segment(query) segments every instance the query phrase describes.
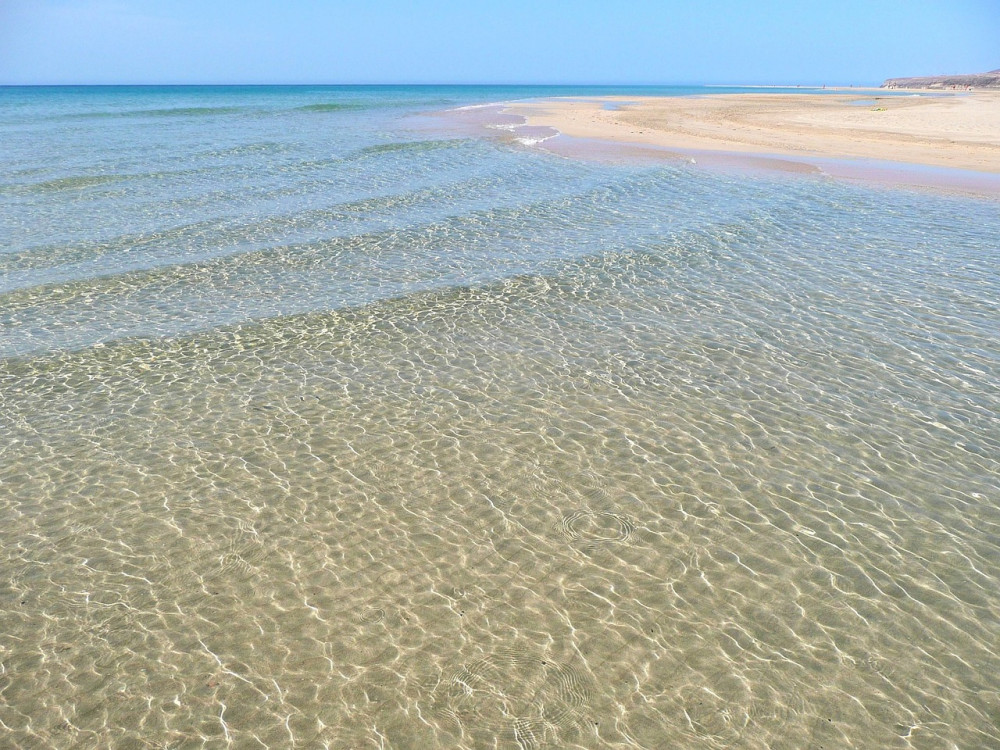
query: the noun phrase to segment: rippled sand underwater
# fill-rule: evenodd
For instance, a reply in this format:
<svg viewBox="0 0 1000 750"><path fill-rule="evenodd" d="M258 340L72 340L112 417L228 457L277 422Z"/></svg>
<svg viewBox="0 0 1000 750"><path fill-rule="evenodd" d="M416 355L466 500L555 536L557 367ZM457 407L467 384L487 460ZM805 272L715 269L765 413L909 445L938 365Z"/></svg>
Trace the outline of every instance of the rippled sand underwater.
<svg viewBox="0 0 1000 750"><path fill-rule="evenodd" d="M106 272L48 281L29 280L0 296L10 350L0 365L0 742L11 747L653 748L1000 748L1000 359L996 203L800 180L729 177L673 167L576 164L499 144L464 143L378 152L389 178L405 168L412 183L394 199L357 198L240 233L233 251L185 261L185 241L149 239L145 264L115 273L116 243L25 248L9 276L107 263Z"/></svg>

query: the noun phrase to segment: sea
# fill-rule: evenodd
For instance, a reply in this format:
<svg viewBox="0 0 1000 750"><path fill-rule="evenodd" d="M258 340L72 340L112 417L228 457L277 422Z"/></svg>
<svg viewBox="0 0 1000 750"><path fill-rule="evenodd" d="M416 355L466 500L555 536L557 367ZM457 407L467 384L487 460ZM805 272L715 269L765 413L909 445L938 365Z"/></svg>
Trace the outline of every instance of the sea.
<svg viewBox="0 0 1000 750"><path fill-rule="evenodd" d="M551 96L706 94L730 89L610 87L264 86L258 87L21 87L0 89L0 746L7 748L494 748L1000 748L1000 202L994 197L795 174L705 168L685 160L567 156L544 148L550 134L520 133L496 103Z"/></svg>

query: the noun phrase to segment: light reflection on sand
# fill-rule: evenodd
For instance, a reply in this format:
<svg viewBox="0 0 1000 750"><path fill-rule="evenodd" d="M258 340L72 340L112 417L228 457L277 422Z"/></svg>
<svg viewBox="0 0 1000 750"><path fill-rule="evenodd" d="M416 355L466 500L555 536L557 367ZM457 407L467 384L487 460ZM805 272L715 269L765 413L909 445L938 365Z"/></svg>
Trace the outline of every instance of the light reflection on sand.
<svg viewBox="0 0 1000 750"><path fill-rule="evenodd" d="M899 303L829 298L784 261L760 256L754 293L723 271L732 241L748 251L758 238L687 240L683 255L613 255L568 265L551 280L526 278L477 289L419 295L344 314L301 316L163 343L129 343L5 364L8 437L0 476L5 492L4 726L19 743L96 746L155 737L168 744L358 746L375 742L426 747L911 745L984 744L995 738L997 577L992 530L997 529L990 379L972 354L959 371L964 382L942 390L940 366L890 325ZM829 280L852 264L819 260ZM920 328L920 306L903 317Z"/></svg>

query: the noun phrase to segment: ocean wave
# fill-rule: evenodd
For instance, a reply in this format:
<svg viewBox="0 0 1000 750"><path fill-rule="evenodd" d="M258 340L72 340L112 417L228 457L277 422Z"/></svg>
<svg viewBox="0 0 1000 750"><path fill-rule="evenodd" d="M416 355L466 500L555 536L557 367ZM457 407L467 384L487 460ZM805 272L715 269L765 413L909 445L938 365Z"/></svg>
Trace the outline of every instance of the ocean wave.
<svg viewBox="0 0 1000 750"><path fill-rule="evenodd" d="M246 107L227 106L223 107L182 107L130 110L97 111L77 113L59 116L55 119L112 119L136 117L181 117L221 115L234 114L248 111Z"/></svg>
<svg viewBox="0 0 1000 750"><path fill-rule="evenodd" d="M604 290L622 287L627 276L631 285L651 282L682 255L685 239L666 247L634 247L569 256L555 254L540 259L511 254L494 257L490 263L480 263L480 252L473 246L462 259L453 259L473 240L460 231L461 225L474 224L485 214L474 212L455 219L400 231L396 229L230 253L219 257L18 289L0 296L3 318L10 322L10 339L0 350L1 358L20 357L51 349L81 349L96 344L139 336L173 337L301 314L350 314L354 311L404 304L430 314L436 308L453 310L483 299L506 305L552 291L588 298ZM24 330L16 320L59 320L59 325L43 333L35 326ZM294 298L266 291L295 287ZM521 208L487 214L517 216Z"/></svg>
<svg viewBox="0 0 1000 750"><path fill-rule="evenodd" d="M187 107L141 110L131 113L138 116L161 117L174 117L220 115L240 113L247 110L241 107L231 107Z"/></svg>
<svg viewBox="0 0 1000 750"><path fill-rule="evenodd" d="M443 269L422 279L370 278L386 251L368 259L361 251L395 243L400 253L414 250L415 239L427 229L418 227L401 238L396 230L261 250L236 256L55 285L3 297L4 319L51 318L56 310L62 325L43 341L35 333L13 338L0 351L4 368L43 357L55 350L81 352L106 343L127 351L134 346L171 348L207 338L228 337L236 330L244 343L258 339L261 346L274 347L280 340L299 340L307 330L335 336L338 329L372 330L411 324L417 318L423 326L437 319L450 326L457 319L505 316L508 311L537 309L540 305L591 303L600 296L659 283L679 264L689 264L692 237L684 233L673 242L595 251L572 257L551 258L541 263L506 258L465 271ZM255 268L302 282L294 302L261 295L264 288L273 289L279 279L268 278L262 288ZM358 288L332 287L322 279L334 269L339 277L356 277ZM156 300L157 315L150 315L147 300ZM86 312L74 303L86 298Z"/></svg>
<svg viewBox="0 0 1000 750"><path fill-rule="evenodd" d="M537 300L552 287L544 276L524 273L475 281L436 280L415 288L410 285L396 285L380 296L365 296L330 304L330 299L314 300L312 305L286 309L241 310L234 304L222 305L212 320L177 310L177 318L169 322L169 330L163 330L164 321L153 319L128 302L115 311L113 325L106 325L105 316L81 316L72 306L72 299L83 294L94 301L135 300L138 290L160 294L167 288L178 288L198 276L207 277L208 269L200 265L160 269L155 273L123 274L101 279L99 284L81 283L54 286L46 291L50 299L47 307L58 306L64 310L65 325L41 338L34 335L14 336L0 347L0 367L7 369L67 352L83 352L107 345L126 351L132 347L172 348L181 342L208 337L226 336L238 328L241 339L299 337L304 329L327 330L339 323L363 319L399 319L403 316L452 316L460 309L480 308L489 303L492 309L519 301ZM8 308L0 320L22 317L33 305L28 304L12 311Z"/></svg>
<svg viewBox="0 0 1000 750"><path fill-rule="evenodd" d="M180 224L148 232L125 233L99 240L30 246L16 251L0 252L0 294L57 283L61 284L137 271L149 271L168 266L205 261L259 251L264 245L283 246L294 235L337 227L344 233L327 238L357 236L358 228L414 208L452 204L456 195L471 195L490 187L489 180L474 178L445 187L428 186L418 189L379 194L341 202L308 211L274 215L255 221L227 221L219 219Z"/></svg>
<svg viewBox="0 0 1000 750"><path fill-rule="evenodd" d="M599 185L565 196L550 196L526 203L516 199L517 190L502 192L508 199L498 203L498 185L487 176L479 175L443 185L429 185L409 190L391 189L309 210L249 219L217 219L164 226L153 232L128 232L96 240L28 246L14 252L0 253L0 291L9 292L57 279L59 283L207 260L259 251L263 246L284 247L299 238L320 233L328 240L350 237L367 238L380 244L383 238L375 230L390 221L404 234L419 226L420 232L449 236L471 232L468 242L499 236L502 227L548 225L571 228L580 212L590 212L591 219L602 217L609 204L624 201L637 205L650 190L663 185L661 172L607 185ZM448 140L380 144L400 151L459 147L468 141ZM487 209L459 211L458 198L472 201L470 208L480 205L479 197L487 197L492 205ZM486 225L496 230L476 238ZM431 214L411 211L438 208ZM123 175L131 180L151 175ZM401 225L404 215L411 218Z"/></svg>
<svg viewBox="0 0 1000 750"><path fill-rule="evenodd" d="M498 116L510 119L506 122L500 121L484 123L487 129L503 131L510 134L513 141L526 146L534 146L560 135L560 131L549 126L528 125L526 118L520 115L515 115L505 112L498 112Z"/></svg>
<svg viewBox="0 0 1000 750"><path fill-rule="evenodd" d="M490 182L429 187L424 190L366 197L311 211L268 217L262 222L223 222L180 227L150 236L123 236L104 246L38 248L37 264L24 257L12 258L6 282L15 286L0 297L0 310L11 325L5 353L71 347L143 333L166 336L287 313L355 306L388 296L462 284L481 284L519 274L572 273L572 264L595 250L618 250L615 262L631 268L643 247L654 255L704 256L698 249L725 248L742 237L721 227L708 242L678 233L697 216L678 221L666 236L670 248L652 248L642 235L632 234L628 247L617 241L596 246L588 237L596 227L608 232L621 223L620 205L641 213L646 203L659 204L676 186L669 170L657 169L559 195L537 195L537 200L498 203L492 191L490 206L458 200ZM608 287L619 285L618 271L607 266L601 272ZM408 211L408 206L444 206L432 214ZM648 258L639 265L655 275ZM772 222L758 230L776 232ZM696 185L685 183L683 189L689 194ZM26 263L35 269L21 274Z"/></svg>
<svg viewBox="0 0 1000 750"><path fill-rule="evenodd" d="M435 317L452 319L463 310L467 314L497 309L518 302L539 301L551 288L545 277L520 274L486 283L458 282L440 284L434 287L401 291L372 299L322 308L231 319L212 326L194 327L164 336L142 328L138 319L129 329L123 326L87 341L61 342L61 346L21 347L20 351L0 346L0 371L3 375L24 377L49 371L52 358L79 357L103 361L114 369L124 365L130 369L136 361L148 361L149 356L136 358L139 351L148 354L201 346L207 341L239 338L245 351L292 347L299 348L304 339L311 339L310 351L320 352L325 342L333 344L345 329L377 330L419 317L425 324Z"/></svg>
<svg viewBox="0 0 1000 750"><path fill-rule="evenodd" d="M293 151L294 147L286 143L270 141L245 143L230 147L199 152L195 155L199 157L216 158L227 158L256 155L278 154Z"/></svg>
<svg viewBox="0 0 1000 750"><path fill-rule="evenodd" d="M499 109L508 106L512 102L489 102L487 103L481 103L456 107L447 111L456 112L471 111L491 108L495 108Z"/></svg>
<svg viewBox="0 0 1000 750"><path fill-rule="evenodd" d="M370 106L362 103L352 102L329 102L327 103L319 103L304 105L295 108L296 111L315 112L326 112L357 111L371 108Z"/></svg>
<svg viewBox="0 0 1000 750"><path fill-rule="evenodd" d="M111 174L109 175L87 175L58 178L47 180L41 182L4 186L0 188L0 192L15 193L48 193L78 190L120 182L129 179L130 175L120 174Z"/></svg>
<svg viewBox="0 0 1000 750"><path fill-rule="evenodd" d="M468 140L460 139L447 139L443 140L428 140L391 142L365 147L354 152L345 158L369 156L401 152L419 153L444 149L456 148L467 144Z"/></svg>
<svg viewBox="0 0 1000 750"><path fill-rule="evenodd" d="M525 146L531 146L538 145L555 137L560 133L554 133L554 134L542 136L515 136L515 140Z"/></svg>
<svg viewBox="0 0 1000 750"><path fill-rule="evenodd" d="M334 102L319 102L295 107L293 111L308 112L339 112L380 110L416 107L427 109L439 106L446 106L453 103L454 99L418 99L408 98L392 99L384 99L386 100Z"/></svg>

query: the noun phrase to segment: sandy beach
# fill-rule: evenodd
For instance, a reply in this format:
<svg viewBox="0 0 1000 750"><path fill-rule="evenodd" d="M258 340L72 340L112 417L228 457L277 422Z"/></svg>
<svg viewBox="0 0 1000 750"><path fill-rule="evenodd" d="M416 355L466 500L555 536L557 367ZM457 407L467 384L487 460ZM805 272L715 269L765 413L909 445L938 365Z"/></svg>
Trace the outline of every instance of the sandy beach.
<svg viewBox="0 0 1000 750"><path fill-rule="evenodd" d="M652 97L645 99L618 97L518 102L507 111L525 117L528 126L549 126L568 136L689 151L797 157L805 162L815 158L869 159L1000 174L1000 92L977 92L954 95L887 95L877 90L843 94L731 94L694 97Z"/></svg>

